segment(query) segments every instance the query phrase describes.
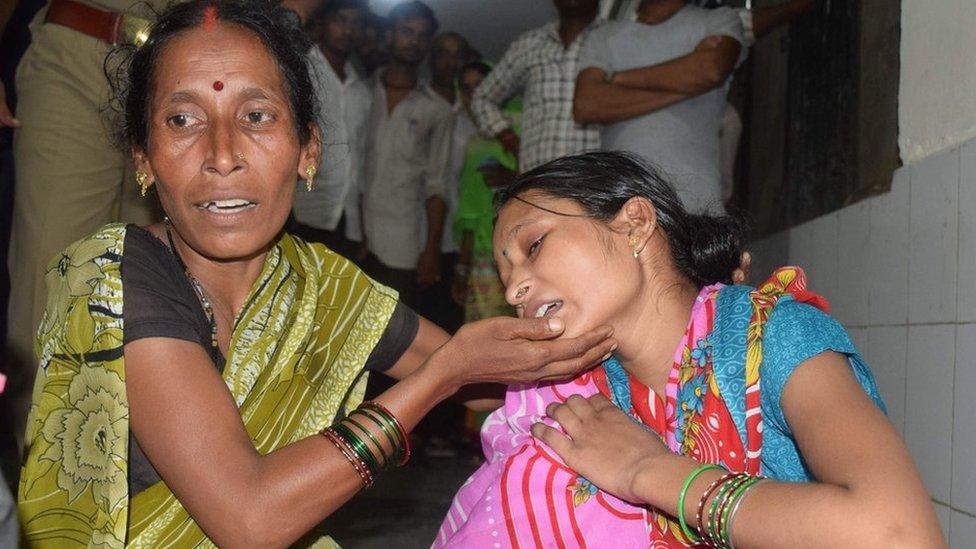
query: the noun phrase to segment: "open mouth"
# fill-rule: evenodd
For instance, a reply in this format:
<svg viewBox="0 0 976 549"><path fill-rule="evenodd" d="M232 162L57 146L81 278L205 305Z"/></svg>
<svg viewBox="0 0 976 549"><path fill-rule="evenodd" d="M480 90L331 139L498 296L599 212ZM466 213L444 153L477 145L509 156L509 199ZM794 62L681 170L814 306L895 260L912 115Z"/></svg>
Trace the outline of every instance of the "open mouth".
<svg viewBox="0 0 976 549"><path fill-rule="evenodd" d="M564 303L560 300L556 300L550 302L544 303L538 307L535 313L535 317L537 318L550 316L560 309Z"/></svg>
<svg viewBox="0 0 976 549"><path fill-rule="evenodd" d="M233 198L232 199L214 200L198 204L197 208L208 211L212 213L225 214L232 214L242 212L256 207L257 203L245 199Z"/></svg>

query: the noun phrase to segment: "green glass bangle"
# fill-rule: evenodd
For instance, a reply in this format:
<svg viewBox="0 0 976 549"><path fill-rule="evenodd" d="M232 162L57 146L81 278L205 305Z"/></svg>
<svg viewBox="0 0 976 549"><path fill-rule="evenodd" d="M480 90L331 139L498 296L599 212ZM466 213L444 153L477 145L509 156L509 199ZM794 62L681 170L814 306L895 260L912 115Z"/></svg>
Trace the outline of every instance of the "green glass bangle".
<svg viewBox="0 0 976 549"><path fill-rule="evenodd" d="M402 464L403 460L404 447L400 436L395 427L390 423L386 421L382 414L370 408L360 407L355 410L370 418L370 420L379 425L384 434L391 443L395 450L393 459L394 463L398 465Z"/></svg>
<svg viewBox="0 0 976 549"><path fill-rule="evenodd" d="M704 472L708 470L724 470L722 467L714 464L703 464L694 469L685 480L680 491L678 501L678 516L680 527L687 538L695 543L699 543L701 539L699 536L693 533L686 522L684 506L687 493L693 481Z"/></svg>
<svg viewBox="0 0 976 549"><path fill-rule="evenodd" d="M389 442L392 450L394 459L398 457L401 451L401 447L398 443L391 431L390 427L374 416L372 411L362 408L358 408L349 413L349 417L358 414L366 418L378 427Z"/></svg>
<svg viewBox="0 0 976 549"><path fill-rule="evenodd" d="M381 444L371 431L367 429L360 423L354 419L349 415L342 421L347 421L356 427L368 437L375 445L383 459L382 468L385 468L389 463L389 457Z"/></svg>
<svg viewBox="0 0 976 549"><path fill-rule="evenodd" d="M731 546L729 535L729 524L730 512L749 489L762 480L764 478L756 476L751 478L743 483L734 491L730 494L728 503L724 509L719 519L720 539L726 546Z"/></svg>
<svg viewBox="0 0 976 549"><path fill-rule="evenodd" d="M740 473L724 484L718 491L710 507L708 517L707 536L717 544L720 542L719 533L717 526L718 511L722 503L730 492L749 476L744 473Z"/></svg>
<svg viewBox="0 0 976 549"><path fill-rule="evenodd" d="M410 457L411 453L408 436L402 425L392 413L385 407L378 403L371 401L364 401L360 407L372 410L384 420L390 424L400 442L402 449L402 453L400 458L397 463L398 467L406 464Z"/></svg>
<svg viewBox="0 0 976 549"><path fill-rule="evenodd" d="M358 457L364 461L369 468L371 473L375 475L380 469L378 461L363 441L345 425L341 423L336 423L333 428L352 448Z"/></svg>

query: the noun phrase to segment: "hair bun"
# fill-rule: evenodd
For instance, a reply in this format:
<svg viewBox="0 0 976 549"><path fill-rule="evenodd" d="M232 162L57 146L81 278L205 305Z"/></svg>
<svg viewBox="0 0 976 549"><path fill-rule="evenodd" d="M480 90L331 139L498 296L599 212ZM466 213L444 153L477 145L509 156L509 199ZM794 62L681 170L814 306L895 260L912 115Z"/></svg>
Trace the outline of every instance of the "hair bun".
<svg viewBox="0 0 976 549"><path fill-rule="evenodd" d="M743 222L730 216L689 215L689 228L688 257L691 269L691 275L700 286L721 282L731 284L733 271L740 266L745 236L745 226Z"/></svg>

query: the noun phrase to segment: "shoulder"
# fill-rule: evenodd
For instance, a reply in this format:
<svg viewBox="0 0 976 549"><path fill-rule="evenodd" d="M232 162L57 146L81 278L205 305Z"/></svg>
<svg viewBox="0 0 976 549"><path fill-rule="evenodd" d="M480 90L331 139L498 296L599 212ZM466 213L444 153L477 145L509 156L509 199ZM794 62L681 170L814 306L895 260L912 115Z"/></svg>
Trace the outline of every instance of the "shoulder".
<svg viewBox="0 0 976 549"><path fill-rule="evenodd" d="M553 22L544 25L524 32L517 37L511 44L507 53L522 51L536 47L541 43L547 41L549 36L556 29L557 23Z"/></svg>
<svg viewBox="0 0 976 549"><path fill-rule="evenodd" d="M791 298L781 298L773 310L765 328L764 345L769 356L784 359L792 359L799 362L828 349L847 354L855 353L855 349L845 329L830 315L810 305L798 302Z"/></svg>

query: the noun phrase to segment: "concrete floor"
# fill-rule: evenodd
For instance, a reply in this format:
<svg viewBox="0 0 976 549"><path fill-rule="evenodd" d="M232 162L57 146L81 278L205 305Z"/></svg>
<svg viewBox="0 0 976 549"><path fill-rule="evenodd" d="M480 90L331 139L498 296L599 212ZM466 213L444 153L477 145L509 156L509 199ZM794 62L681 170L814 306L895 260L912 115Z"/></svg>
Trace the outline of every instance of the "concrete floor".
<svg viewBox="0 0 976 549"><path fill-rule="evenodd" d="M335 513L324 524L324 528L346 549L397 549L430 548L455 492L478 466L460 458L426 459L411 459L405 467L384 472L373 487L361 493Z"/></svg>

